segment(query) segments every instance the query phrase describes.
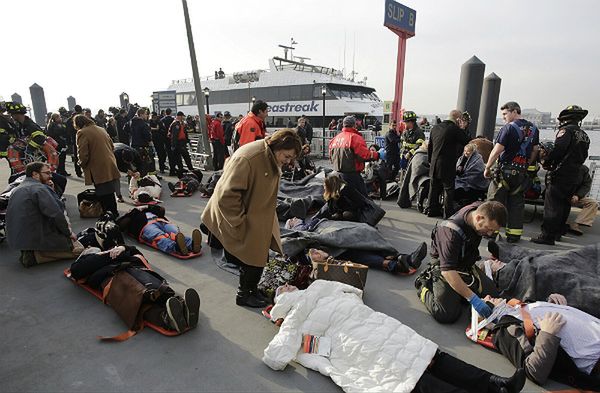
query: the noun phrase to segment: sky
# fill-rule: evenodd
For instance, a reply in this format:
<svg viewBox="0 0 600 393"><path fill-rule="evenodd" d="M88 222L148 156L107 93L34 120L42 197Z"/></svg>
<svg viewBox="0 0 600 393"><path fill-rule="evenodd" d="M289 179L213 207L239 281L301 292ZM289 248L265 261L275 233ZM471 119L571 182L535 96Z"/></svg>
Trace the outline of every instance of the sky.
<svg viewBox="0 0 600 393"><path fill-rule="evenodd" d="M588 109L593 116L600 116L600 23L600 2L595 0L574 0L569 2L553 0L453 0L403 0L403 4L417 10L416 35L407 41L403 106L418 113L447 113L456 106L461 65L474 55L486 64L485 75L495 72L501 79L500 103L511 100L519 102L522 108L535 108L556 114L567 105L576 104ZM83 107L90 107L92 111L118 104L118 95L125 90L133 102L149 106L151 92L166 89L172 80L192 77L181 0L21 0L2 2L4 42L0 70L0 95L7 101L14 92L21 94L25 104L30 104L29 87L35 82L44 87L48 111L67 105L66 98L72 94ZM397 51L397 36L383 26L384 0L266 0L254 1L232 0L188 0L200 74L209 77L221 66L226 73L268 68L268 58L283 55L277 44L288 44L292 36L298 43L294 55L310 57L311 63L340 69L345 64L348 75L354 66L360 80L367 76L367 84L376 89L381 100L393 100Z"/></svg>

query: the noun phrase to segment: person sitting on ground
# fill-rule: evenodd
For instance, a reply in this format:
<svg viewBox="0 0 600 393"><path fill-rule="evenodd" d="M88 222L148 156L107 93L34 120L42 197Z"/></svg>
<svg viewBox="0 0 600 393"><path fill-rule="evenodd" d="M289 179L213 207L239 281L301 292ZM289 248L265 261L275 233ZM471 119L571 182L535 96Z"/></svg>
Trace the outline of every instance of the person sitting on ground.
<svg viewBox="0 0 600 393"><path fill-rule="evenodd" d="M489 184L489 180L484 177L485 164L474 143L470 143L464 146L463 154L458 160L456 166L455 192L454 197L460 208L479 200L485 200Z"/></svg>
<svg viewBox="0 0 600 393"><path fill-rule="evenodd" d="M139 203L148 203L161 202L159 200L162 188L159 180L156 175L147 175L141 178L140 173L136 172L132 174L129 185L130 198Z"/></svg>
<svg viewBox="0 0 600 393"><path fill-rule="evenodd" d="M314 163L310 158L311 148L309 144L302 145L302 150L300 156L297 161L296 160L297 165L295 169L298 175L294 177L303 178L316 172L316 167Z"/></svg>
<svg viewBox="0 0 600 393"><path fill-rule="evenodd" d="M393 180L391 171L389 166L386 164L387 160L386 150L381 148L376 144L369 145L369 150L373 152L378 152L380 160L372 161L366 163L363 173L365 177L365 183L367 187L368 195L371 198L385 199L387 196L387 183L389 180Z"/></svg>
<svg viewBox="0 0 600 393"><path fill-rule="evenodd" d="M351 185L347 183L339 176L335 172L325 178L324 183L324 192L323 197L326 203L317 214L314 218L325 218L333 220L358 221L360 210L367 206L366 199Z"/></svg>
<svg viewBox="0 0 600 393"><path fill-rule="evenodd" d="M38 162L32 162L26 166L26 178L18 187L13 190L7 206L6 225L7 239L11 247L21 251L20 262L26 267L57 260L75 258L82 252L82 246L76 242L76 238L70 229L69 224L64 213L64 205L55 192L46 184L51 178L50 167L44 163Z"/></svg>
<svg viewBox="0 0 600 393"><path fill-rule="evenodd" d="M180 171L178 175L179 180L176 183L168 182L168 186L172 193L171 196L179 196L182 194L185 196L189 196L193 194L196 190L200 189L202 185L201 183L203 176L203 174L200 169L195 169L191 171Z"/></svg>
<svg viewBox="0 0 600 393"><path fill-rule="evenodd" d="M428 142L426 141L416 150L415 154L409 163L405 174L403 178L397 201L398 206L402 208L411 208L413 199L417 199L417 207L420 212L424 212L428 194L430 179L429 177L430 165L428 161Z"/></svg>
<svg viewBox="0 0 600 393"><path fill-rule="evenodd" d="M198 293L192 288L187 289L183 297L178 295L158 273L152 271L145 267L142 254L136 247L120 245L107 251L101 251L97 248L88 248L71 266L70 270L72 278L82 282L94 289L106 294L106 300L125 321L133 334L141 329L144 320L164 329L176 331L182 333L197 326L199 315L200 299ZM133 285L116 285L123 271L134 280L139 282L146 288L146 292L140 294ZM111 289L117 287L129 290L111 293ZM137 298L138 303L135 308L127 307L135 303Z"/></svg>
<svg viewBox="0 0 600 393"><path fill-rule="evenodd" d="M279 290L274 307L269 311L272 322L283 319L280 329L264 351L262 361L274 370L282 370L293 360L306 367L316 370L329 377L345 391L350 392L374 391L427 393L434 392L500 392L511 393L521 391L526 381L524 369L519 368L510 379L501 377L469 364L441 351L436 344L422 336L396 319L372 309L363 303L361 290L340 282L317 280L305 290L296 290L289 286L285 291ZM328 356L320 356L317 348L302 345L308 337L309 342L315 339L326 348L325 340L330 343Z"/></svg>
<svg viewBox="0 0 600 393"><path fill-rule="evenodd" d="M566 299L561 294L552 294L547 302L539 301L528 304L507 304L502 316L492 328L494 346L516 367L524 367L527 377L541 386L550 378L561 383L567 384L579 389L596 391L600 390L600 319L567 305ZM504 303L502 299L496 299L488 296L484 300L492 302L497 307Z"/></svg>
<svg viewBox="0 0 600 393"><path fill-rule="evenodd" d="M568 224L568 232L572 233L578 236L584 235L580 226L591 227L596 217L599 205L598 201L594 198L588 196L592 185L592 179L589 173L590 171L588 167L583 164L580 168L580 176L581 180L575 193L571 198L571 205L577 207L581 208L574 222Z"/></svg>
<svg viewBox="0 0 600 393"><path fill-rule="evenodd" d="M198 254L201 250L202 235L198 229L193 229L191 238L186 236L182 233L177 225L171 223L165 216L165 209L158 205L148 205L134 208L116 221L122 231L127 233L135 239L139 239L166 253L171 254L176 253L185 256L189 255L190 249L194 254Z"/></svg>

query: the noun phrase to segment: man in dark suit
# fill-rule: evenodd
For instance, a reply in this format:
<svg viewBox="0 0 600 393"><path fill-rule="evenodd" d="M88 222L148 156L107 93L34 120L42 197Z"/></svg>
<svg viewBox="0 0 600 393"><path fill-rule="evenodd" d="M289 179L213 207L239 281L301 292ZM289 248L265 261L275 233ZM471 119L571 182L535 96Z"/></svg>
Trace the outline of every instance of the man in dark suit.
<svg viewBox="0 0 600 393"><path fill-rule="evenodd" d="M431 180L428 201L427 216L432 217L442 216L446 218L450 217L454 212L453 201L454 203L454 186L456 173L457 149L462 149L471 139L469 133L461 127L461 121L462 113L458 110L452 110L449 115L449 118L436 125L431 129L428 147L428 156L430 164L430 176ZM440 202L440 195L443 191L444 197L444 201L443 212Z"/></svg>

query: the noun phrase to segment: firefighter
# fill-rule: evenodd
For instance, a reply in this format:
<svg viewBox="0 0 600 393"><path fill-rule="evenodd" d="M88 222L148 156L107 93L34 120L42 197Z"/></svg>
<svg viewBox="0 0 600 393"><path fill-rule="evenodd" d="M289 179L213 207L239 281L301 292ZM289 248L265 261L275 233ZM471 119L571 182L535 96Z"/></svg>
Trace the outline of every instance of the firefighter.
<svg viewBox="0 0 600 393"><path fill-rule="evenodd" d="M10 116L3 114L6 110L6 103L0 101L0 157L7 158L7 151L10 145L15 141L18 136L17 132L16 127L13 120Z"/></svg>
<svg viewBox="0 0 600 393"><path fill-rule="evenodd" d="M487 162L484 174L486 178L493 178L488 189L488 200L494 200L504 204L508 212L508 219L506 229L506 240L511 243L515 243L519 241L523 233L524 190L528 178L527 171L529 166L534 164L537 159L539 140L539 132L536 126L521 117L521 108L517 102L508 102L501 107L503 119L506 123L499 132Z"/></svg>
<svg viewBox="0 0 600 393"><path fill-rule="evenodd" d="M401 161L400 165L402 169L406 169L410 160L414 155L416 151L425 141L425 134L419 127L417 124L417 116L415 112L411 111L407 111L403 113L403 121L407 127L401 135Z"/></svg>
<svg viewBox="0 0 600 393"><path fill-rule="evenodd" d="M576 105L571 105L560 112L558 119L559 123L553 150L543 150L541 156L544 168L548 170L546 181L543 222L541 228L542 232L537 238L532 238L532 242L539 244L554 245L556 240L560 240L561 236L565 231L566 222L569 216L571 205L571 198L575 193L580 182L580 169L587 158L590 142L589 136L580 128L581 122L589 112Z"/></svg>

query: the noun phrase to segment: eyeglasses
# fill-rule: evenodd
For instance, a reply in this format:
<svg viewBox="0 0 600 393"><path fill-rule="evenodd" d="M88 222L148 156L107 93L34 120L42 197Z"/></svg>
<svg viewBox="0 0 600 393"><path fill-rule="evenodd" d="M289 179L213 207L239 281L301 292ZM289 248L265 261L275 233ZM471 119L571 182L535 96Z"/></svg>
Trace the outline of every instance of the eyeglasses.
<svg viewBox="0 0 600 393"><path fill-rule="evenodd" d="M43 171L39 172L41 174L45 174L49 175L53 172L49 171Z"/></svg>

